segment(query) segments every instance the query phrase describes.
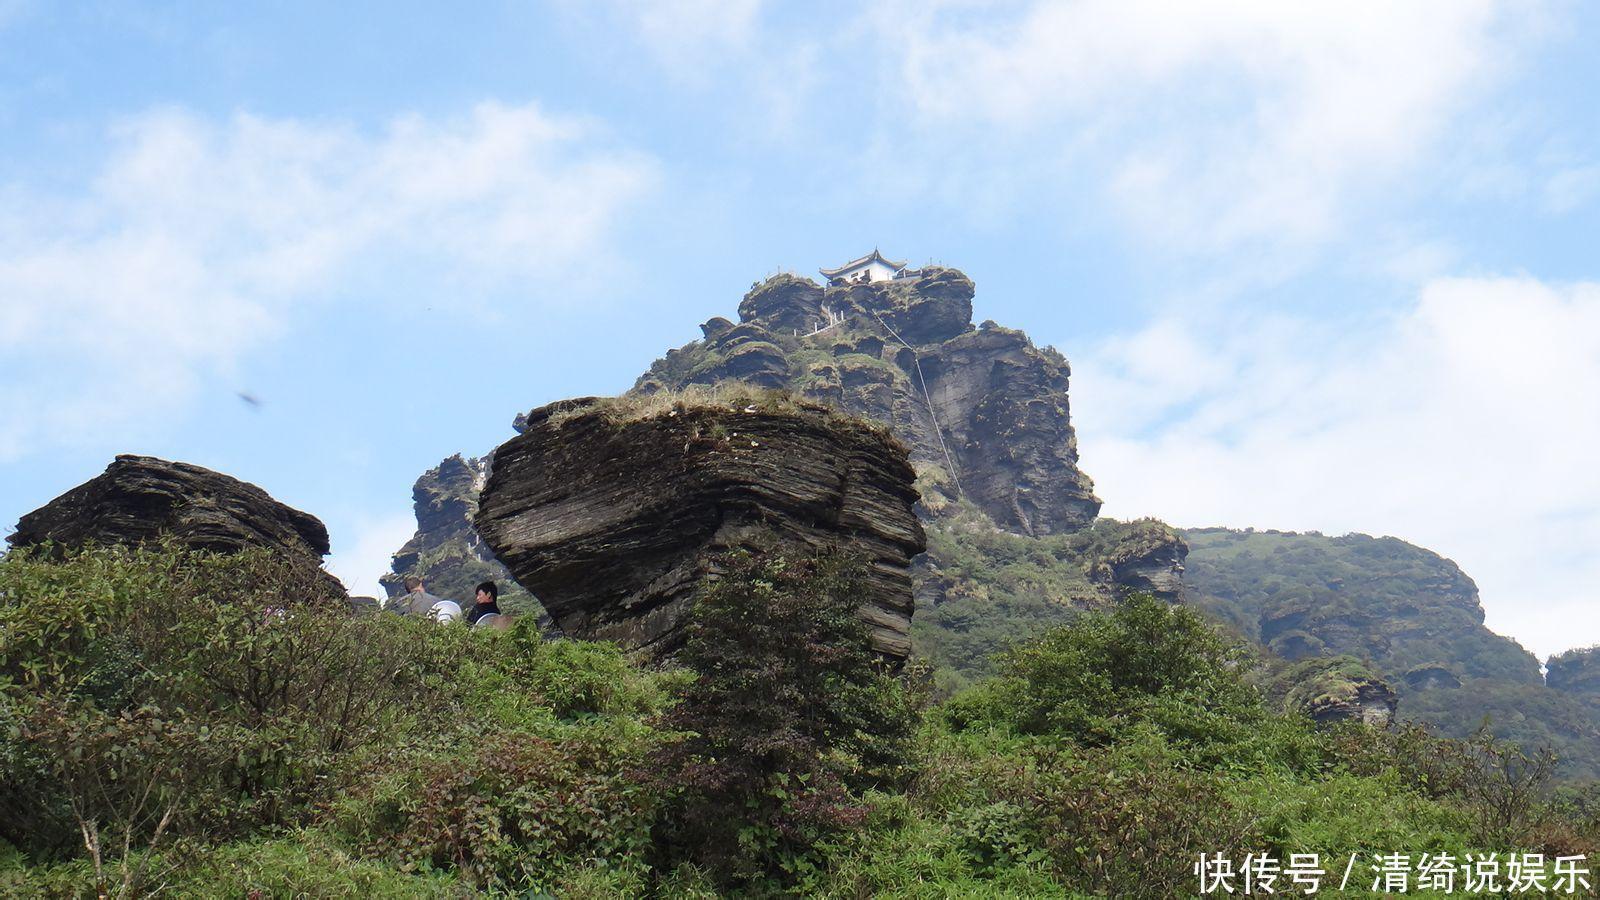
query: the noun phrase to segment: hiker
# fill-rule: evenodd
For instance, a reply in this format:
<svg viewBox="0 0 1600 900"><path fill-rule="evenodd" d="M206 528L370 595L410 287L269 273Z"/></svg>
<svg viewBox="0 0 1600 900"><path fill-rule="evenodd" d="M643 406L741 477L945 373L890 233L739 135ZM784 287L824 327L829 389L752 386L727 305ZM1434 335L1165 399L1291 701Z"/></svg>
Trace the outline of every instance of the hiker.
<svg viewBox="0 0 1600 900"><path fill-rule="evenodd" d="M436 605L442 599L425 591L423 579L414 575L405 577L403 582L407 592L404 596L393 598L386 607L399 615L428 616Z"/></svg>
<svg viewBox="0 0 1600 900"><path fill-rule="evenodd" d="M497 625L502 614L498 604L498 587L494 581L486 581L479 584L476 589L474 607L467 615L467 623L475 627L493 627Z"/></svg>

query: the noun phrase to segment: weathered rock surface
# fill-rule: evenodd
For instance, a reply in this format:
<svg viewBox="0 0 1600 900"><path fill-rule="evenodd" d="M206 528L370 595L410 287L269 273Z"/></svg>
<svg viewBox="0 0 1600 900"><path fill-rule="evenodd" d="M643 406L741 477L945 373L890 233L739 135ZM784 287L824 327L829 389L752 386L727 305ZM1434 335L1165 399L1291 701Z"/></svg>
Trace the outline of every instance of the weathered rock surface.
<svg viewBox="0 0 1600 900"><path fill-rule="evenodd" d="M634 386L638 394L735 381L766 387L782 387L861 417L887 424L909 447L918 471L937 471L941 491L973 501L1000 527L1029 536L1062 533L1083 529L1096 518L1100 505L1089 478L1078 468L1078 452L1067 400L1070 367L1054 349L1035 347L1025 334L986 323L979 329L971 324L974 283L958 270L930 266L914 279L830 287L791 275L778 275L755 286L739 305L740 323L715 318L702 327L705 339L667 353Z"/></svg>
<svg viewBox="0 0 1600 900"><path fill-rule="evenodd" d="M144 543L168 532L190 548L220 552L234 552L261 546L319 560L330 551L327 530L318 518L280 503L256 486L199 466L142 456L118 455L105 472L22 517L8 542L18 548L50 542L69 549L92 543L107 545Z"/></svg>
<svg viewBox="0 0 1600 900"><path fill-rule="evenodd" d="M1354 721L1378 727L1386 726L1393 720L1398 704L1398 697L1390 687L1368 664L1350 655L1307 659L1291 667L1283 674L1285 707L1302 711L1314 721L1323 724L1346 721Z"/></svg>
<svg viewBox="0 0 1600 900"><path fill-rule="evenodd" d="M1546 663L1546 683L1551 688L1565 693L1600 699L1600 647L1591 647L1586 649L1576 649L1551 657Z"/></svg>
<svg viewBox="0 0 1600 900"><path fill-rule="evenodd" d="M1088 569L1092 577L1117 597L1135 593L1149 594L1170 603L1182 602L1182 576L1189 547L1175 530L1159 521L1147 519L1128 523L1123 528L1118 539L1097 551L1097 557Z"/></svg>
<svg viewBox="0 0 1600 900"><path fill-rule="evenodd" d="M497 449L475 519L478 532L521 584L536 593L564 632L575 637L611 640L655 659L678 648L696 587L713 572L715 555L732 548L764 548L771 541L807 552L842 545L870 560L868 589L861 606L877 650L896 659L908 654L912 600L909 560L923 549L925 537L914 511L914 474L897 442L876 428L821 409L791 404L679 404L631 419L607 410L606 402L589 399L548 405L520 419L521 434Z"/></svg>
<svg viewBox="0 0 1600 900"><path fill-rule="evenodd" d="M1343 721L1356 721L1375 727L1386 727L1394 718L1398 702L1395 693L1382 680L1368 679L1347 683L1339 693L1320 697L1306 706L1305 711L1313 721L1322 724Z"/></svg>

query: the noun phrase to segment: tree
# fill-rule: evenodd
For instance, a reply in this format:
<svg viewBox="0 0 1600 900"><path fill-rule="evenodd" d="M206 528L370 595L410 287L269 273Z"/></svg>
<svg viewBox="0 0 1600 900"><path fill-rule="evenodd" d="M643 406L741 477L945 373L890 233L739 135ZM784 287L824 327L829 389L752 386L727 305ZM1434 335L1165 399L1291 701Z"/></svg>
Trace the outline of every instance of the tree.
<svg viewBox="0 0 1600 900"><path fill-rule="evenodd" d="M685 736L657 756L657 772L679 791L659 833L669 855L701 864L725 881L752 889L792 880L809 868L812 845L826 834L861 822L865 811L856 800L856 790L900 776L912 715L905 693L869 646L866 628L859 617L863 563L835 552L809 558L740 552L721 560L722 575L698 596L681 662L697 676L665 723Z"/></svg>

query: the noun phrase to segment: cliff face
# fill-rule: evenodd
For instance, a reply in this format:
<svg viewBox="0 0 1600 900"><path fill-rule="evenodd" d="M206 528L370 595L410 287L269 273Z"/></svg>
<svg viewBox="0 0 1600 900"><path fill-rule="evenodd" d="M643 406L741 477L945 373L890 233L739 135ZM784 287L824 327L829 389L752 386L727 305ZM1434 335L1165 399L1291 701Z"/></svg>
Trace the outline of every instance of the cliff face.
<svg viewBox="0 0 1600 900"><path fill-rule="evenodd" d="M497 449L475 520L478 532L521 583L534 591L566 635L611 641L656 659L678 648L697 587L715 574L717 555L731 550L817 552L832 546L863 555L869 566L862 611L876 649L896 659L908 655L912 597L909 560L923 550L925 536L913 510L917 495L903 447L882 431L825 410L772 398L740 397L666 402L567 401L536 410L520 421L522 433Z"/></svg>
<svg viewBox="0 0 1600 900"><path fill-rule="evenodd" d="M971 321L974 284L955 269L929 268L913 279L825 288L809 280L782 274L755 286L739 305L739 323L717 318L701 326L705 339L670 352L639 379L633 391L643 393L733 381L784 389L888 426L910 447L912 459L937 494L968 499L1002 527L1020 534L1043 535L1077 531L1095 520L1100 504L1089 478L1078 468L1078 450L1066 400L1070 366L1054 349L1035 347L1025 334L986 323L976 329ZM928 509L938 509L941 496L933 496Z"/></svg>
<svg viewBox="0 0 1600 900"><path fill-rule="evenodd" d="M1550 746L1561 756L1557 771L1564 777L1591 777L1600 772L1600 707L1582 690L1585 655L1580 652L1552 660L1548 687L1535 657L1515 642L1486 628L1476 585L1453 561L1399 539L1214 529L1184 531L1191 550L1186 563L1184 598L1283 657L1314 667L1345 655L1364 661L1398 698L1398 717L1423 723L1450 737L1468 737L1487 720L1494 734L1527 747ZM1355 714L1367 703L1358 691L1321 691L1323 695L1344 700L1326 707L1326 714Z"/></svg>
<svg viewBox="0 0 1600 900"><path fill-rule="evenodd" d="M700 326L704 339L666 353L639 379L630 394L638 398L689 387L738 383L785 390L859 418L882 423L907 446L922 496L915 510L930 531L930 551L916 565L919 653L963 678L987 671L989 654L1086 608L1103 605L1134 589L1177 601L1186 546L1174 530L1158 523L1114 523L1096 519L1099 502L1080 468L1067 397L1070 367L1056 350L1036 347L1023 332L972 322L973 282L958 270L932 267L913 279L825 288L810 280L782 274L754 286L738 305L738 322L717 316ZM434 589L495 576L498 564L469 521L487 468L481 461L453 459L424 475L416 485L419 532L396 556L391 592L403 574L422 573ZM1007 558L1006 565L980 563L984 552ZM519 433L529 428L529 416L517 416L512 428Z"/></svg>
<svg viewBox="0 0 1600 900"><path fill-rule="evenodd" d="M1185 576L1186 598L1288 660L1345 654L1372 661L1387 676L1409 687L1424 688L1485 678L1527 685L1542 684L1538 661L1515 642L1487 630L1476 584L1453 561L1395 538L1201 529L1184 531L1190 549Z"/></svg>

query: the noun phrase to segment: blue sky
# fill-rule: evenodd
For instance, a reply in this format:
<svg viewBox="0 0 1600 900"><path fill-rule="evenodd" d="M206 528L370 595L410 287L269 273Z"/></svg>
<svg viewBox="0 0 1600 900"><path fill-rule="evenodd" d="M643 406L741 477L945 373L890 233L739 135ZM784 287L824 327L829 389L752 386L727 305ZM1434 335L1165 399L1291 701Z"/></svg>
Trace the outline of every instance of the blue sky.
<svg viewBox="0 0 1600 900"><path fill-rule="evenodd" d="M438 4L69 4L0 0L0 519L6 523L97 473L120 451L188 460L250 480L329 523L335 571L365 593L410 529L410 483L450 452L484 453L507 437L513 414L561 397L622 391L661 352L698 336L697 322L732 311L749 284L780 268L808 273L870 250L962 267L978 282L977 316L1024 328L1074 361L1073 407L1085 464L1112 516L1156 515L1176 524L1391 533L1451 556L1479 581L1491 625L1543 655L1600 639L1600 254L1599 13L1592 4L1462 1L1413 3L883 2L780 4L759 0Z"/></svg>

